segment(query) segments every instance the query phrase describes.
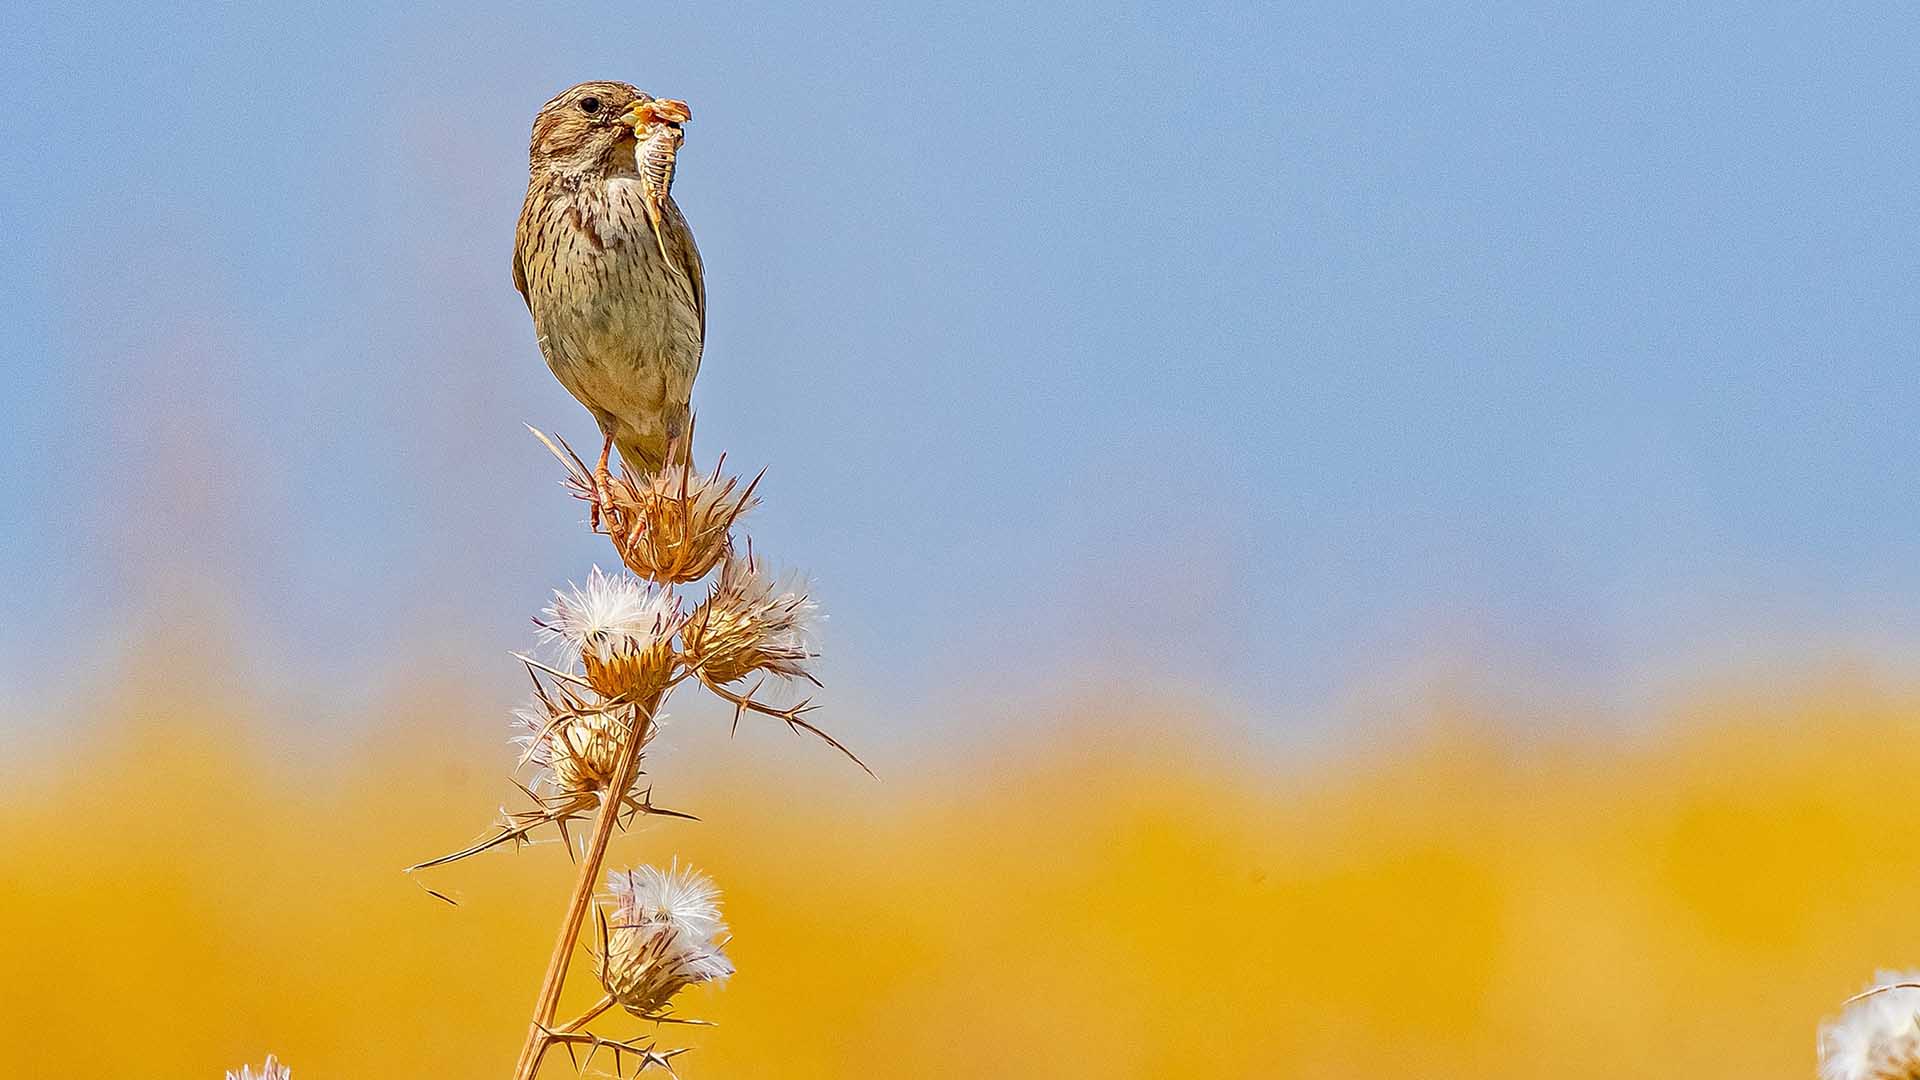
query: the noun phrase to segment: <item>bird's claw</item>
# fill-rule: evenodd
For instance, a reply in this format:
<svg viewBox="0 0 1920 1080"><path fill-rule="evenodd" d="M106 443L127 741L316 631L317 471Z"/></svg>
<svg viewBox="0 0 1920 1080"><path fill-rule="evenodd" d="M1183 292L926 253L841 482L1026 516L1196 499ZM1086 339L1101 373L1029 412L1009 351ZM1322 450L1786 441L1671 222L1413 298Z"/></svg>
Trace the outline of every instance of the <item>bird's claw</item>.
<svg viewBox="0 0 1920 1080"><path fill-rule="evenodd" d="M611 496L610 491L613 480L609 465L610 457L613 445L613 436L607 435L593 475L594 489L590 505L590 528L598 531L604 518L603 507L611 505Z"/></svg>

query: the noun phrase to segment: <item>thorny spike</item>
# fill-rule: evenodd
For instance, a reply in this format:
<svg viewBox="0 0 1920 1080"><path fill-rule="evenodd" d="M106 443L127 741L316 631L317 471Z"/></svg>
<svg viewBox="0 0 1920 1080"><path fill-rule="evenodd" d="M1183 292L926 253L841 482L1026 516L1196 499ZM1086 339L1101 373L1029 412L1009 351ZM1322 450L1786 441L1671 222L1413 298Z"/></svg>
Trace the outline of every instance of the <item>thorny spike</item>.
<svg viewBox="0 0 1920 1080"><path fill-rule="evenodd" d="M657 1042L642 1045L638 1037L626 1040L609 1039L591 1032L563 1032L544 1025L536 1025L546 1043L566 1045L572 1058L571 1046L577 1044L588 1048L584 1060L575 1058L576 1068L583 1070L592 1063L593 1058L603 1046L615 1055L615 1067L617 1075L624 1075L620 1054L631 1054L641 1059L633 1075L637 1075L650 1065L659 1067L677 1077L671 1065L671 1059L687 1052L691 1048L677 1048L662 1052L657 1049Z"/></svg>
<svg viewBox="0 0 1920 1080"><path fill-rule="evenodd" d="M651 787L641 793L641 797L637 800L631 795L626 796L626 802L638 812L650 816L662 816L697 822L701 820L698 816L661 807L651 802Z"/></svg>
<svg viewBox="0 0 1920 1080"><path fill-rule="evenodd" d="M570 477L590 478L590 474L583 462L563 437L551 437L528 424L528 430L568 469Z"/></svg>
<svg viewBox="0 0 1920 1080"><path fill-rule="evenodd" d="M459 906L458 901L447 895L429 887L423 882L417 879L413 879L415 885L420 888L429 895L441 900L451 906Z"/></svg>
<svg viewBox="0 0 1920 1080"><path fill-rule="evenodd" d="M406 868L405 872L410 873L461 860L491 849L504 843L525 841L534 830L547 823L558 823L564 834L565 821L597 806L597 800L587 795L581 795L571 801L541 812L510 816L520 820L519 824L495 826L499 831L458 851L422 862Z"/></svg>
<svg viewBox="0 0 1920 1080"><path fill-rule="evenodd" d="M703 678L702 683L707 689L736 706L735 723L736 729L740 710L751 711L781 720L796 730L804 730L823 740L846 756L870 776L877 779L877 775L852 751L821 729L801 718L802 714L812 709L811 698L787 709L777 709L754 700L750 693L743 697Z"/></svg>
<svg viewBox="0 0 1920 1080"><path fill-rule="evenodd" d="M599 804L599 800L591 794L582 793L564 802L548 803L516 779L512 783L544 809L540 811L506 815L515 823L496 826L496 833L457 851L407 867L404 872L411 873L462 860L507 843L531 842L530 834L548 823L556 824L571 860L574 850L569 825ZM623 805L632 809L627 818L628 826L636 816L663 816L698 822L699 818L692 814L659 806L651 802L651 787L637 797L630 793L623 799Z"/></svg>
<svg viewBox="0 0 1920 1080"><path fill-rule="evenodd" d="M688 1018L680 1018L663 1015L649 1015L631 1014L643 1021L658 1024L674 1024L686 1026L718 1027L717 1023L712 1021Z"/></svg>
<svg viewBox="0 0 1920 1080"><path fill-rule="evenodd" d="M553 678L591 689L590 684L577 675L551 667L522 653L516 651L509 654L524 663L531 671L536 670Z"/></svg>

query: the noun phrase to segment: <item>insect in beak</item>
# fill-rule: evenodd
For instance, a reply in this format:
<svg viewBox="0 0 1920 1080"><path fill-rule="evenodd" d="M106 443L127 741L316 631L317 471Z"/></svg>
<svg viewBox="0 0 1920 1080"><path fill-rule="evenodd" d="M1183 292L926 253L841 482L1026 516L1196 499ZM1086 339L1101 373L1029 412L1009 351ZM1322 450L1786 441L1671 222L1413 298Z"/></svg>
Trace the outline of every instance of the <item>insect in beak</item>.
<svg viewBox="0 0 1920 1080"><path fill-rule="evenodd" d="M636 139L641 143L637 162L642 182L647 216L663 260L671 262L664 239L662 222L665 202L671 188L677 152L684 138L680 125L690 119L690 109L684 102L668 98L634 103L621 118L622 123L631 125Z"/></svg>
<svg viewBox="0 0 1920 1080"><path fill-rule="evenodd" d="M685 102L672 99L653 99L634 102L620 118L622 124L632 127L636 138L644 138L647 133L646 129L656 124L680 124L690 120L690 109Z"/></svg>

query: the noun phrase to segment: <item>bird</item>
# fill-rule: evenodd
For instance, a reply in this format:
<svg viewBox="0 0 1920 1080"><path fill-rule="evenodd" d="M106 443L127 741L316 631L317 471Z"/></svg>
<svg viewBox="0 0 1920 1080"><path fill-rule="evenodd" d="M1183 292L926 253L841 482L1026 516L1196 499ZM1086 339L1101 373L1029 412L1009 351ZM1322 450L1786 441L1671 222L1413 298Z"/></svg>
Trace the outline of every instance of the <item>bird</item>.
<svg viewBox="0 0 1920 1080"><path fill-rule="evenodd" d="M662 169L635 160L641 132L672 126L670 139L647 139L649 155L678 149L679 121L689 118L684 102L653 98L625 81L590 81L571 87L546 102L533 121L529 152L529 182L516 230L512 278L532 318L540 349L557 380L592 414L604 437L599 470L603 475L613 446L630 472L657 473L670 455L685 457L691 424L690 395L702 358L706 317L703 265L690 228L670 194L659 186ZM664 182L672 182L669 160Z"/></svg>

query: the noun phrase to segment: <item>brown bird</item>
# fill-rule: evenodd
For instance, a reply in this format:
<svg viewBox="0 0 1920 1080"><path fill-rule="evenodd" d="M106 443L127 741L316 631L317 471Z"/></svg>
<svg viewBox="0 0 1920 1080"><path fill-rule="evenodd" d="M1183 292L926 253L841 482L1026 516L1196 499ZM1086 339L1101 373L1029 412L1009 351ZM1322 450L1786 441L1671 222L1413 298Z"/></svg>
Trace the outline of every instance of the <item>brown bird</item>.
<svg viewBox="0 0 1920 1080"><path fill-rule="evenodd" d="M691 389L701 361L705 324L703 268L691 231L663 185L672 183L671 153L679 147L678 121L688 118L684 103L656 100L627 83L596 80L570 88L543 105L532 126L529 185L517 228L512 278L531 312L542 353L561 384L593 414L609 446L616 446L629 469L651 473L664 465L670 442L688 435ZM664 170L657 161L645 176L636 161L637 129L648 133L649 155L667 154Z"/></svg>

